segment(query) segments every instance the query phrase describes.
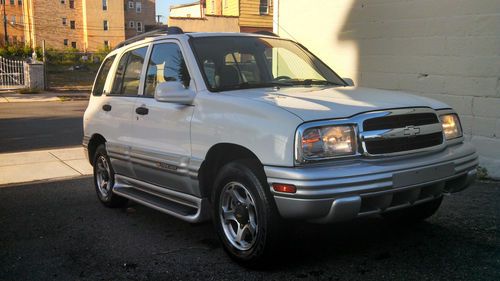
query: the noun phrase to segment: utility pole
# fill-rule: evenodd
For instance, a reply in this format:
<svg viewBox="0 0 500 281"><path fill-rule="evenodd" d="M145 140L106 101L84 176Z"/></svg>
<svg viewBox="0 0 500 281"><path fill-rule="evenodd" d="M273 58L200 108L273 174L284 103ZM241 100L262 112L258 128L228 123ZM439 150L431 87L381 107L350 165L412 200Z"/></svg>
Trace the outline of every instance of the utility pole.
<svg viewBox="0 0 500 281"><path fill-rule="evenodd" d="M4 37L5 43L7 46L9 42L8 42L7 25L7 18L6 13L5 0L0 0L2 1L3 15L3 19L4 33Z"/></svg>

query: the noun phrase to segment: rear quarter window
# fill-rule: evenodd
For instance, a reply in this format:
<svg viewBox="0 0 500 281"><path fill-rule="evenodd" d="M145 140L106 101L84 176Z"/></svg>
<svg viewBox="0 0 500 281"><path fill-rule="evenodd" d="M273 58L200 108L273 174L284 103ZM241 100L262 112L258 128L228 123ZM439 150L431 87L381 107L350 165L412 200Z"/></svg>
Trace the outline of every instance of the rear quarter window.
<svg viewBox="0 0 500 281"><path fill-rule="evenodd" d="M104 60L101 66L96 77L96 78L92 92L93 97L94 96L100 96L103 94L105 83L109 73L111 67L116 56L112 56Z"/></svg>

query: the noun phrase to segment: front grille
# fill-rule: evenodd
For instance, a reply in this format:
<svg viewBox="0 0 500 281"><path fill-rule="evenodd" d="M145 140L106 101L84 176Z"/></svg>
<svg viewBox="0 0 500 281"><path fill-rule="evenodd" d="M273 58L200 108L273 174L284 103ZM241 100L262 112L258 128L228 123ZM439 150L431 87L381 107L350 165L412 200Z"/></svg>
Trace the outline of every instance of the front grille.
<svg viewBox="0 0 500 281"><path fill-rule="evenodd" d="M443 144L443 137L442 130L439 119L435 113L427 111L428 112L416 112L408 114L397 114L367 119L363 121L363 134L366 138L363 140L365 147L367 153L373 155L384 154L388 154L421 149L437 146Z"/></svg>
<svg viewBox="0 0 500 281"><path fill-rule="evenodd" d="M398 128L403 128L407 126L419 126L429 124L438 123L439 121L435 113L418 113L417 114L397 115L390 116L384 117L379 117L371 119L365 120L363 124L364 131L369 131L378 130Z"/></svg>
<svg viewBox="0 0 500 281"><path fill-rule="evenodd" d="M443 136L441 132L411 137L407 137L390 139L384 139L378 140L366 141L366 147L367 151L371 154L383 154L399 152L420 149L440 145L443 141Z"/></svg>

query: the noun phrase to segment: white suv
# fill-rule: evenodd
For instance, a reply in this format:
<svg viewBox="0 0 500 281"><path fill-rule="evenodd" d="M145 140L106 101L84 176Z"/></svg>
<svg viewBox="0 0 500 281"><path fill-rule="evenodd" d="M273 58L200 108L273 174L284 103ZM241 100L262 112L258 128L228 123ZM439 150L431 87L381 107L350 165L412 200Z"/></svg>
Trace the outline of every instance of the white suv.
<svg viewBox="0 0 500 281"><path fill-rule="evenodd" d="M228 33L182 33L179 29L171 28L168 33L154 32L125 42L106 57L97 75L89 104L84 116L84 146L94 170L94 179L98 198L108 207L122 207L129 199L190 222L199 222L211 218L227 253L244 264L257 262L268 256L282 225L289 219L321 223L330 223L379 214L392 220L422 220L436 213L444 195L464 189L475 178L477 162L476 150L464 141L458 115L446 104L426 98L399 92L353 87L348 79L342 79L319 59L298 43L271 35Z"/></svg>

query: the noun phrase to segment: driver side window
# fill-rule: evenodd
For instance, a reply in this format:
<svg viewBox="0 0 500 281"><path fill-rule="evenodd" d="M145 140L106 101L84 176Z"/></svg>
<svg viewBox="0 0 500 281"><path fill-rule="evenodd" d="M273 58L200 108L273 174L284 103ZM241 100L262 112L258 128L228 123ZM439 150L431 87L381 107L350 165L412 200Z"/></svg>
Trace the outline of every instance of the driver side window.
<svg viewBox="0 0 500 281"><path fill-rule="evenodd" d="M148 97L154 97L155 90L157 85L164 82L178 81L184 85L184 87L188 88L190 83L190 76L186 64L179 46L175 43L163 43L154 45L146 74L146 79L144 95Z"/></svg>

